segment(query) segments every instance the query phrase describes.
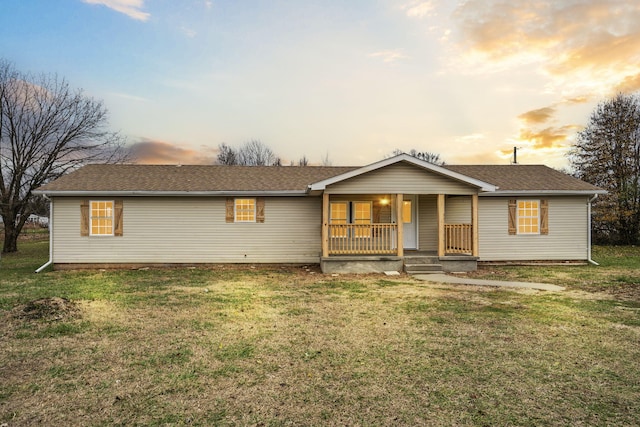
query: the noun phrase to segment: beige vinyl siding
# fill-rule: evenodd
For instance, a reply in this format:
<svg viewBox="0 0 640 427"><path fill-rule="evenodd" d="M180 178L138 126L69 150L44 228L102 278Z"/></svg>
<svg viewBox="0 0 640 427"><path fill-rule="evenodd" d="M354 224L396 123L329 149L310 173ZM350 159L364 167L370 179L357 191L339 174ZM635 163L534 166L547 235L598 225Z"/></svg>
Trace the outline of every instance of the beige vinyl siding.
<svg viewBox="0 0 640 427"><path fill-rule="evenodd" d="M440 193L453 194L473 194L477 190L473 187L459 182L447 177L439 175L416 166L405 163L398 163L328 186L325 192L329 194L378 194L382 193L395 194L399 193L408 194L436 194Z"/></svg>
<svg viewBox="0 0 640 427"><path fill-rule="evenodd" d="M435 195L423 195L418 197L418 230L419 248L423 251L437 251L438 246L437 237L438 239L437 216L437 199Z"/></svg>
<svg viewBox="0 0 640 427"><path fill-rule="evenodd" d="M471 196L455 196L453 197L446 197L445 204L445 223L450 224L471 224Z"/></svg>
<svg viewBox="0 0 640 427"><path fill-rule="evenodd" d="M549 235L508 235L508 197L479 197L479 253L481 261L536 260L583 260L587 259L588 238L587 197L546 197L549 201ZM541 199L541 197L530 197L526 199Z"/></svg>
<svg viewBox="0 0 640 427"><path fill-rule="evenodd" d="M225 223L226 198L170 197L164 198L142 197L137 198L123 198L123 220L124 228L122 237L80 237L80 198L55 198L53 202L55 215L53 225L54 241L54 263L313 263L319 262L321 246L321 198L279 197L265 198L265 223Z"/></svg>

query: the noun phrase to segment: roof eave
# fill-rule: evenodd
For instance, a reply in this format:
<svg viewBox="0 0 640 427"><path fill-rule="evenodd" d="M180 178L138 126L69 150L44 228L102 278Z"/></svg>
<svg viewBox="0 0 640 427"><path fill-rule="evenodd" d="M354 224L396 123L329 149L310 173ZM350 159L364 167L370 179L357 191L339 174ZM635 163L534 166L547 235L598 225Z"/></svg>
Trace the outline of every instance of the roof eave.
<svg viewBox="0 0 640 427"><path fill-rule="evenodd" d="M106 197L110 196L121 197L127 197L136 196L140 197L161 196L173 196L177 197L196 196L307 196L306 190L289 190L267 191L178 191L140 191L136 190L132 191L73 191L69 190L63 191L55 191L37 190L32 193L39 195L43 195L51 197Z"/></svg>
<svg viewBox="0 0 640 427"><path fill-rule="evenodd" d="M490 193L483 193L479 196L486 197L516 196L552 195L586 195L607 194L606 190L597 189L599 190L512 190L498 191Z"/></svg>

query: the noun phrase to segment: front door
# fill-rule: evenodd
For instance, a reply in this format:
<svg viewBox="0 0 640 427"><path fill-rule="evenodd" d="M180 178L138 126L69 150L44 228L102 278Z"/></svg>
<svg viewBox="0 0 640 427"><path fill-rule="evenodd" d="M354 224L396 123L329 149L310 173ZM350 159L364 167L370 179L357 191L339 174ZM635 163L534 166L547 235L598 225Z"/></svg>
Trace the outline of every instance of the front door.
<svg viewBox="0 0 640 427"><path fill-rule="evenodd" d="M404 196L402 208L403 233L404 247L406 249L418 249L417 240L417 196Z"/></svg>

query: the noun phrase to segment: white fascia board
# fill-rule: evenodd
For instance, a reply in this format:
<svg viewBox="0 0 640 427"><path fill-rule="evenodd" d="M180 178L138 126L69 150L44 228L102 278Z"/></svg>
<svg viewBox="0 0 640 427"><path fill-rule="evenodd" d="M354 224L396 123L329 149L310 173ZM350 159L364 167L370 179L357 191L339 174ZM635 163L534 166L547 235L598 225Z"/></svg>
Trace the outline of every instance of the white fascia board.
<svg viewBox="0 0 640 427"><path fill-rule="evenodd" d="M512 197L523 196L548 195L571 195L592 196L596 194L607 194L607 190L524 190L520 191L498 191L490 193L482 193L478 195L481 197L503 197L508 196Z"/></svg>
<svg viewBox="0 0 640 427"><path fill-rule="evenodd" d="M329 185L367 173L396 163L404 161L433 172L468 184L480 188L481 191L494 192L497 188L495 185L473 178L421 160L407 154L402 154L382 160L360 168L309 185L309 191L323 191Z"/></svg>
<svg viewBox="0 0 640 427"><path fill-rule="evenodd" d="M191 191L193 192L185 191L34 191L33 194L54 197L64 196L67 197L98 197L115 196L126 197L137 196L141 197L162 196L185 197L192 196L285 196L307 196L306 192L302 190L290 190L288 191Z"/></svg>

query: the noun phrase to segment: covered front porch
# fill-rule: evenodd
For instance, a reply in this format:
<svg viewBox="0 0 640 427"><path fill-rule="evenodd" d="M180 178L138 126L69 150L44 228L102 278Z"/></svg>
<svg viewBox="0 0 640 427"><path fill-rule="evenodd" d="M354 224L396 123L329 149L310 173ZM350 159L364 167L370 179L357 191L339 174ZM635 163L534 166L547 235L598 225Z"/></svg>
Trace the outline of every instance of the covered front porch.
<svg viewBox="0 0 640 427"><path fill-rule="evenodd" d="M324 272L366 272L395 270L399 271L408 270L407 265L426 264L441 266L442 271L467 271L475 268L478 255L478 193L464 195L430 194L332 194L324 193L322 207L322 252L321 265Z"/></svg>

